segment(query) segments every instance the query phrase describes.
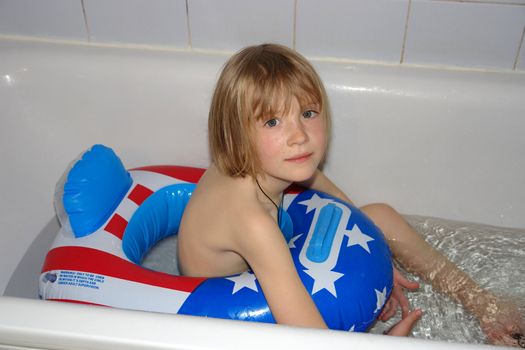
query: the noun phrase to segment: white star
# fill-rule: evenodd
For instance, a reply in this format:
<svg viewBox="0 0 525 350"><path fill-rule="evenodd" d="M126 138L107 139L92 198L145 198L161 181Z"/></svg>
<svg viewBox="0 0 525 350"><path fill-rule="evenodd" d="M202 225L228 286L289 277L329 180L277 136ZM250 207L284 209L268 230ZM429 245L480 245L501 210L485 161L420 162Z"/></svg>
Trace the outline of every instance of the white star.
<svg viewBox="0 0 525 350"><path fill-rule="evenodd" d="M330 292L333 296L337 298L337 293L335 287L335 282L344 275L344 274L324 269L312 269L308 270L304 270L304 272L314 279L314 284L312 290L312 295L323 289L325 289Z"/></svg>
<svg viewBox="0 0 525 350"><path fill-rule="evenodd" d="M376 309L374 310L374 314L375 313L380 310L383 306L385 302L386 298L386 287L384 287L382 291L378 291L378 290L374 288L374 289L376 293L377 302L376 305Z"/></svg>
<svg viewBox="0 0 525 350"><path fill-rule="evenodd" d="M231 277L225 278L235 283L233 288L232 295L236 293L240 290L244 288L248 288L258 293L258 289L255 283L256 279L255 275L247 271L239 275Z"/></svg>
<svg viewBox="0 0 525 350"><path fill-rule="evenodd" d="M356 325L352 325L352 327L347 331L351 332L354 332L355 326Z"/></svg>
<svg viewBox="0 0 525 350"><path fill-rule="evenodd" d="M312 197L308 200L303 201L298 203L299 204L307 206L306 214L313 210L322 208L326 205L333 202L333 200L329 199L322 198L316 194L314 193Z"/></svg>
<svg viewBox="0 0 525 350"><path fill-rule="evenodd" d="M298 234L300 235L297 235L291 238L288 244L289 249L296 248L295 243L295 242L298 238L302 236L302 234Z"/></svg>
<svg viewBox="0 0 525 350"><path fill-rule="evenodd" d="M345 233L347 235L348 239L347 247L349 247L355 245L359 245L369 253L370 253L370 250L368 245L367 242L375 240L373 238L369 236L362 233L362 232L357 225L358 224L354 224L353 228L350 231L346 230Z"/></svg>

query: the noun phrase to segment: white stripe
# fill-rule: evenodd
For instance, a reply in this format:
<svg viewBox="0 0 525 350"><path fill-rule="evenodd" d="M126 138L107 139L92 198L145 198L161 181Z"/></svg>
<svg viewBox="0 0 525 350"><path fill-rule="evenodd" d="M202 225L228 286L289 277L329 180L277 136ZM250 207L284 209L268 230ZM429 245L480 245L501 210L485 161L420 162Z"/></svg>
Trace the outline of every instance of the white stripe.
<svg viewBox="0 0 525 350"><path fill-rule="evenodd" d="M40 282L40 294L43 299L65 299L105 305L120 308L170 313L177 313L191 293L160 287L150 285L97 274L86 274L82 272L72 271L63 271L56 270L47 273L56 273L58 279L54 282ZM45 273L41 275L41 281L43 280ZM68 284L57 284L61 281Z"/></svg>
<svg viewBox="0 0 525 350"><path fill-rule="evenodd" d="M123 252L122 247L122 243L120 239L114 235L105 231L104 228L115 214L113 212L108 220L96 231L89 235L83 237L77 238L61 229L57 235L53 244L52 248L67 246L72 246L92 248L100 250L124 259L130 261ZM149 171L135 170L130 172L133 181L132 185L115 211L128 222L139 207L135 202L131 201L128 196L138 183L154 192L161 188L172 184L183 183L187 182L165 175Z"/></svg>
<svg viewBox="0 0 525 350"><path fill-rule="evenodd" d="M297 194L286 194L283 199L283 206L284 210L288 210L288 208L296 197L299 195Z"/></svg>
<svg viewBox="0 0 525 350"><path fill-rule="evenodd" d="M133 180L134 184L140 184L145 187L155 192L161 188L173 184L188 183L188 182L165 175L149 171L135 170L129 172Z"/></svg>
<svg viewBox="0 0 525 350"><path fill-rule="evenodd" d="M139 206L134 202L127 197L129 195L126 195L126 196L121 202L111 217L113 217L114 213L118 214L122 217L128 222L129 222L131 218ZM107 221L111 220L111 218ZM102 226L105 227L105 225Z"/></svg>
<svg viewBox="0 0 525 350"><path fill-rule="evenodd" d="M130 261L125 255L122 249L122 243L120 239L114 235L107 232L102 229L100 229L93 233L87 236L78 238L73 237L70 233L66 232L62 229L60 229L51 248L51 249L59 247L69 246L93 248L106 252L110 254L124 259Z"/></svg>

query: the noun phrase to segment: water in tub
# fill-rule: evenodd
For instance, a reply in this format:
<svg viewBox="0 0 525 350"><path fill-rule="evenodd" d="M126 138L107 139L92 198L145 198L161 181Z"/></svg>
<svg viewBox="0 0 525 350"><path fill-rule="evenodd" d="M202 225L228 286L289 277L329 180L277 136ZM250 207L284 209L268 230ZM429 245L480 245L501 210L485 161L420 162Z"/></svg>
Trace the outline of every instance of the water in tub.
<svg viewBox="0 0 525 350"><path fill-rule="evenodd" d="M511 229L418 216L406 216L407 221L431 244L468 274L485 289L500 295L510 298L523 307L525 296L525 230ZM413 337L447 341L470 343L485 343L485 336L476 318L465 311L463 307L449 298L435 292L430 285L405 272L406 276L419 282L421 286L418 291L407 293L411 306L423 309L425 314L413 330ZM177 274L176 237L172 236L157 244L144 259L143 265L154 270ZM379 322L371 329L371 333L381 333L390 327L400 319L400 312L386 323ZM525 307L519 311L525 314Z"/></svg>

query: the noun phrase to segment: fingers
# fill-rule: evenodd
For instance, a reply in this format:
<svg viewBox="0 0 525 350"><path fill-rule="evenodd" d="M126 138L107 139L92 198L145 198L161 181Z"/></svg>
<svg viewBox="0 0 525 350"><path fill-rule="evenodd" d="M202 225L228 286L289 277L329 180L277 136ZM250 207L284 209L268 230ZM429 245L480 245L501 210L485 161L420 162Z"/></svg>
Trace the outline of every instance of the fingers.
<svg viewBox="0 0 525 350"><path fill-rule="evenodd" d="M410 281L403 276L396 268L393 268L393 275L394 284L391 295L378 318L382 321L386 321L395 315L398 306L400 306L402 311L402 319L406 318L409 314L409 302L403 291L403 288L411 289L411 290L419 288L419 283Z"/></svg>
<svg viewBox="0 0 525 350"><path fill-rule="evenodd" d="M394 281L401 286L407 289L411 290L418 289L419 287L419 283L414 281L409 280L401 274L397 268L394 268Z"/></svg>
<svg viewBox="0 0 525 350"><path fill-rule="evenodd" d="M525 348L525 322L519 308L513 304L501 303L494 309L488 310L485 315L481 317L480 321L483 330L486 334L488 343L495 345L501 345Z"/></svg>
<svg viewBox="0 0 525 350"><path fill-rule="evenodd" d="M525 348L525 337L521 336L512 335L506 334L500 334L495 333L491 334L488 334L487 337L488 343L494 345L500 345L514 347L518 347Z"/></svg>
<svg viewBox="0 0 525 350"><path fill-rule="evenodd" d="M525 348L525 335L520 330L516 331L519 327L516 326L512 327L508 327L504 329L500 327L494 327L494 329L488 330L486 331L487 335L487 340L489 344L498 345L502 345L514 347L518 347Z"/></svg>
<svg viewBox="0 0 525 350"><path fill-rule="evenodd" d="M396 306L397 309L397 304L401 305L402 315L403 320L408 315L409 311L409 303L408 299L403 292L403 291L400 286L395 286L392 291L392 298L396 300L397 301Z"/></svg>
<svg viewBox="0 0 525 350"><path fill-rule="evenodd" d="M378 318L380 320L384 322L394 316L397 310L397 306L398 304L397 300L393 299L394 298L389 298L384 307L381 313Z"/></svg>
<svg viewBox="0 0 525 350"><path fill-rule="evenodd" d="M525 335L522 333L514 333L513 335L512 333L512 338L516 340L519 347L524 348L525 348Z"/></svg>
<svg viewBox="0 0 525 350"><path fill-rule="evenodd" d="M419 309L411 312L403 319L390 329L387 334L393 336L408 336L410 333L416 322L420 319L422 315L422 311Z"/></svg>

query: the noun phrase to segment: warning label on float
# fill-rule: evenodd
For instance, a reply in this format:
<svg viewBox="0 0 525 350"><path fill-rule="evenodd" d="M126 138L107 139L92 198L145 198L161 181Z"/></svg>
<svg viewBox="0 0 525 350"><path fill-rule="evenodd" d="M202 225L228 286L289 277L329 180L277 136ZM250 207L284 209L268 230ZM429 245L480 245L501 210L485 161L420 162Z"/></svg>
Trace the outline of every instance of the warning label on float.
<svg viewBox="0 0 525 350"><path fill-rule="evenodd" d="M58 278L58 285L65 285L81 287L95 289L100 289L100 284L104 283L104 276L96 274L83 272L73 271L60 271Z"/></svg>

